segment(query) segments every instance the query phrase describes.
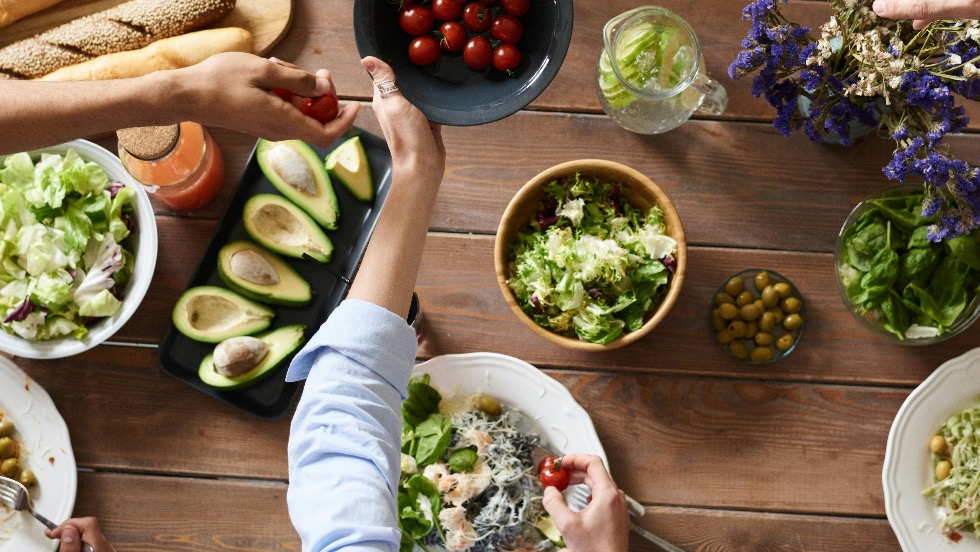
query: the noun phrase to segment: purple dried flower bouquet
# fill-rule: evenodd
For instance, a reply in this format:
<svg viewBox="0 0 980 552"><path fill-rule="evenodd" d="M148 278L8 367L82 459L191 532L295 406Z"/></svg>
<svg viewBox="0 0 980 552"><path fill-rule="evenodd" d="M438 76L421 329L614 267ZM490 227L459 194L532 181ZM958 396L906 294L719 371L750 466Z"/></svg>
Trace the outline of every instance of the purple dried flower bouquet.
<svg viewBox="0 0 980 552"><path fill-rule="evenodd" d="M921 179L927 191L922 214L937 221L930 228L929 239L937 241L972 232L980 226L980 169L953 156L943 140L945 134L963 129L968 121L963 108L956 105L954 93L974 101L980 93L980 20L938 21L917 32L908 20L881 19L871 9L872 0L828 0L835 13L814 38L811 29L788 21L779 11L786 0L755 0L743 9L743 18L751 22L751 29L742 43L743 49L729 68L730 77L737 79L753 72L752 94L764 97L776 109L775 128L786 135L802 128L812 140L851 145L855 138L876 128L896 141L893 159L882 169L888 178L902 182Z"/></svg>

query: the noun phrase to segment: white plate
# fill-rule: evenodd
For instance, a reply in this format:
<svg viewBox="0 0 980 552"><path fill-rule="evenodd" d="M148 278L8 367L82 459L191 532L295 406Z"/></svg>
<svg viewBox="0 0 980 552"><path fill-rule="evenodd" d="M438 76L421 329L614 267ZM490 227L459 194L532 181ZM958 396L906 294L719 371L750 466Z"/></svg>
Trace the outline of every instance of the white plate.
<svg viewBox="0 0 980 552"><path fill-rule="evenodd" d="M931 454L928 448L928 440L950 416L976 404L980 388L980 347L944 363L910 394L900 409L892 425L888 438L882 475L885 504L887 516L904 552L962 552L976 549L980 545L972 534L965 534L959 543L950 542L940 531L940 521L933 499L921 496L921 491L932 482Z"/></svg>
<svg viewBox="0 0 980 552"><path fill-rule="evenodd" d="M46 359L71 356L92 348L109 338L125 324L138 308L151 282L157 258L157 231L153 208L146 192L127 172L118 157L99 145L85 140L75 140L67 143L38 150L32 153L65 153L69 148L74 149L84 159L95 162L103 167L110 180L121 182L135 189L134 195L136 227L129 239L136 261L132 277L124 290L123 305L117 313L90 326L88 334L81 340L69 337L44 341L29 341L0 329L0 350L20 357Z"/></svg>
<svg viewBox="0 0 980 552"><path fill-rule="evenodd" d="M526 362L513 357L492 353L470 353L439 356L415 367L414 374L431 374L431 384L445 396L469 395L483 393L497 398L505 405L518 408L535 421L542 436L563 453L585 453L600 456L608 468L607 459L590 417L563 385Z"/></svg>
<svg viewBox="0 0 980 552"><path fill-rule="evenodd" d="M77 475L75 461L66 425L48 394L12 362L0 356L0 406L16 427L16 437L27 450L25 465L34 471L39 483L31 492L36 511L58 524L71 516L77 492ZM12 512L0 506L0 546L0 552L56 551L59 543L44 537L44 527L26 512Z"/></svg>

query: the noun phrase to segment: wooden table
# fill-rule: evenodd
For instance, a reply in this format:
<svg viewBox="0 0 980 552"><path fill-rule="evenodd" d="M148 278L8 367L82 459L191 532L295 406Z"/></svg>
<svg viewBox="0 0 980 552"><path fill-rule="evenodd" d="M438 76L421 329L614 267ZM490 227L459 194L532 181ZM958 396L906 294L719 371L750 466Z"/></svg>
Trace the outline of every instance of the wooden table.
<svg viewBox="0 0 980 552"><path fill-rule="evenodd" d="M419 359L450 353L493 351L525 359L565 384L592 416L619 484L648 508L640 524L690 551L899 551L885 516L880 475L889 426L907 394L942 362L972 348L980 337L980 325L941 345L905 349L873 336L843 308L834 278L833 247L841 223L858 199L888 184L880 169L891 155L892 143L871 136L849 150L814 144L800 134L787 139L771 128L772 108L750 94L749 80L733 82L726 73L748 25L739 19L744 0L669 0L661 4L688 19L702 40L709 70L729 91L729 111L715 120L698 119L661 136L638 136L622 130L600 112L592 82L604 21L643 2L578 0L571 48L557 79L528 110L480 128L446 128L448 165L417 286L428 326ZM162 373L155 357L173 305L187 283L216 226L255 140L249 136L214 130L228 162L228 187L213 205L186 217L158 210L160 253L151 290L133 319L109 344L64 361L16 361L50 392L69 425L81 474L76 515L98 515L118 551L257 551L301 549L285 510L287 418L271 422L258 419L207 397ZM657 182L676 204L690 243L688 274L682 294L665 322L638 344L601 354L577 353L550 345L522 325L508 309L496 284L491 253L497 221L516 190L537 172L566 160L601 157L633 166ZM733 361L715 345L706 325L710 300L725 276L748 267L769 267L789 277L803 292L809 317L805 338L790 358L770 366L752 367ZM272 53L307 68L330 67L342 96L355 102L370 99L370 83L359 66L350 23L352 0L297 0L292 29ZM788 6L801 22L818 24L830 14L826 2L795 0ZM980 146L975 134L948 140L974 157ZM370 109L364 109L357 124L378 131ZM637 538L634 550L655 550Z"/></svg>

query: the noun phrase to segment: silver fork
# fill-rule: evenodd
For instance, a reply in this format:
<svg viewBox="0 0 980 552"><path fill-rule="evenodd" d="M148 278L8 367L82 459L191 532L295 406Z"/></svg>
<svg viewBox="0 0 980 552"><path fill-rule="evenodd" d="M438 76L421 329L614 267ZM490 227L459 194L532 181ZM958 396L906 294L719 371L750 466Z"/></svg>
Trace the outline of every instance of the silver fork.
<svg viewBox="0 0 980 552"><path fill-rule="evenodd" d="M667 552L685 552L684 550L674 545L634 523L631 518L630 525L630 529ZM584 485L577 485L571 488L566 498L568 506L573 510L580 511L588 505L589 489ZM639 517L643 515L634 515L635 507L629 507L630 513L635 517ZM645 510L637 503L637 505L645 514ZM628 497L627 500L633 500Z"/></svg>
<svg viewBox="0 0 980 552"><path fill-rule="evenodd" d="M49 529L54 530L57 525L34 510L27 489L20 482L6 477L0 476L0 503L9 508L20 511L28 511L32 516ZM89 544L82 542L82 552L95 552Z"/></svg>

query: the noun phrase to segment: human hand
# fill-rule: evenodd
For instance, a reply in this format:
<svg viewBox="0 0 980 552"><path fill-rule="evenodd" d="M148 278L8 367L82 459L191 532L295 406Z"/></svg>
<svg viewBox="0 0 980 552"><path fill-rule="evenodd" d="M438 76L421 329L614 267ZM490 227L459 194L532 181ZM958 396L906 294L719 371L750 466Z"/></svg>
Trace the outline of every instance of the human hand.
<svg viewBox="0 0 980 552"><path fill-rule="evenodd" d="M48 538L61 540L59 552L81 552L82 541L90 545L95 552L115 552L113 547L106 539L99 526L97 519L93 517L73 518L64 522L53 530L45 530L45 534Z"/></svg>
<svg viewBox="0 0 980 552"><path fill-rule="evenodd" d="M303 114L297 106L269 91L273 88L282 88L302 97L315 97L329 92L335 94L335 89L329 72L321 69L314 74L275 59L267 59L245 53L233 52L214 55L197 65L168 72L180 91L181 105L187 105L194 121L206 125L232 129L271 140L299 139L321 147L328 147L352 126L359 108L356 102L349 102L333 121L323 124Z"/></svg>
<svg viewBox="0 0 980 552"><path fill-rule="evenodd" d="M627 552L629 539L629 517L625 495L616 485L598 456L575 454L562 457L561 468L569 472L570 485L585 484L592 492L592 500L581 512L574 512L568 508L562 494L554 487L545 487L543 504L560 532L567 546L564 550L571 552Z"/></svg>
<svg viewBox="0 0 980 552"><path fill-rule="evenodd" d="M437 185L441 180L444 172L446 155L441 133L441 126L428 121L423 114L398 91L393 92L383 98L375 85L372 106L378 119L392 155L393 163L397 166L410 168L415 174L413 180L422 178L426 184ZM395 81L395 75L390 66L375 57L365 57L360 63L371 75L374 82Z"/></svg>
<svg viewBox="0 0 980 552"><path fill-rule="evenodd" d="M920 29L932 21L944 19L975 19L980 18L980 0L874 0L872 8L878 16L894 19L913 18L913 29Z"/></svg>

